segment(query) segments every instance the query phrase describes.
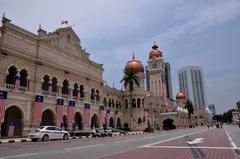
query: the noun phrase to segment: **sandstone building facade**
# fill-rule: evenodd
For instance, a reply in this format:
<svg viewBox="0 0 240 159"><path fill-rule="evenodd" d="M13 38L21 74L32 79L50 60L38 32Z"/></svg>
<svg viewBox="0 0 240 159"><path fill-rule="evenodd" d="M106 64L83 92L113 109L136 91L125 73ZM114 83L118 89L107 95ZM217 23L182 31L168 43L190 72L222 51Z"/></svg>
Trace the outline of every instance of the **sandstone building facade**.
<svg viewBox="0 0 240 159"><path fill-rule="evenodd" d="M169 101L166 95L166 90L163 79L164 71L161 66L163 62L163 58L159 54L156 43L149 55L148 63L150 82L150 92L145 91L144 84L145 75L144 72L144 67L140 61L134 58L126 63L125 70L134 68L140 80L140 87L134 87L132 103L130 102L129 89L121 90L107 86L103 80L103 65L95 62L89 58L89 54L81 47L81 41L72 28L68 27L60 28L53 32L47 33L40 25L37 35L26 30L14 24L7 18L3 16L2 21L0 40L0 101L5 97L6 104L4 110L0 115L1 132L1 136L9 136L8 131L10 126L14 126L14 136L26 136L31 128L41 125L56 125L71 131L75 129L79 130L106 125L117 128L130 127L130 108L132 108L133 114L133 120L131 126L131 130L143 130L147 127L150 126L162 129L170 124L176 127L187 127L186 113L178 111L177 103L173 101ZM62 112L58 109L61 105ZM105 113L100 114L103 109Z"/></svg>

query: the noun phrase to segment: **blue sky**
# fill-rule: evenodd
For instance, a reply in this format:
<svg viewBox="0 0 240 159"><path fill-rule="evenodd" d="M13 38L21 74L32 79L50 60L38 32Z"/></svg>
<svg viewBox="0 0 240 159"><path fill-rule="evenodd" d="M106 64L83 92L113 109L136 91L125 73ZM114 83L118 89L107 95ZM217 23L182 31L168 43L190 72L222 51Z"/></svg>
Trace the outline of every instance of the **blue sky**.
<svg viewBox="0 0 240 159"><path fill-rule="evenodd" d="M223 112L235 106L235 103L240 100L240 69L239 65L240 53L240 0L136 0L123 0L119 1L111 0L91 0L87 1L79 0L68 0L64 1L56 0L43 0L39 1L27 0L0 0L0 13L5 12L6 16L11 19L13 23L35 33L40 23L43 29L51 32L62 26L60 24L61 20L67 19L81 39L81 44L90 54L90 58L96 62L104 64L104 79L110 85L114 84L117 88L121 87L120 81L123 75L123 69L127 61L132 58L132 53L135 52L135 57L140 60L146 65L149 51L150 53L153 41L156 41L163 54L164 59L170 63L172 68L173 88L174 95L178 90L177 70L183 66L192 65L198 65L203 66L206 86L207 103L216 105L217 112Z"/></svg>

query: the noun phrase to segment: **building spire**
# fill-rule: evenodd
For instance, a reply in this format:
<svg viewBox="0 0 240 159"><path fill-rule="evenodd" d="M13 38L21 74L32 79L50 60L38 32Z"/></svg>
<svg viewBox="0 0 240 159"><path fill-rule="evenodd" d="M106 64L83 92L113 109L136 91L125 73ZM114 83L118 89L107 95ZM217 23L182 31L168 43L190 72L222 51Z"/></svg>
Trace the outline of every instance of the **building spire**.
<svg viewBox="0 0 240 159"><path fill-rule="evenodd" d="M135 58L134 52L133 51L133 61Z"/></svg>
<svg viewBox="0 0 240 159"><path fill-rule="evenodd" d="M156 41L154 41L154 43L152 47L153 50L157 50L158 48L157 44L156 46Z"/></svg>
<svg viewBox="0 0 240 159"><path fill-rule="evenodd" d="M3 19L5 19L5 12L3 12L2 20Z"/></svg>

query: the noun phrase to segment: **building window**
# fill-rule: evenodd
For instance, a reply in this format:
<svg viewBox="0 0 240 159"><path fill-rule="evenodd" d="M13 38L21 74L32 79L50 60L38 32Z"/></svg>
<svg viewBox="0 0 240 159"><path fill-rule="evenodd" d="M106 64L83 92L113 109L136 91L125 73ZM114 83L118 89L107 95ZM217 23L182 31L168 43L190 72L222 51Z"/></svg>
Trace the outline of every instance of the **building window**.
<svg viewBox="0 0 240 159"><path fill-rule="evenodd" d="M80 85L80 98L84 98L84 86L82 85Z"/></svg>
<svg viewBox="0 0 240 159"><path fill-rule="evenodd" d="M78 94L79 87L77 83L76 84L75 82L74 87L72 94L75 98L76 96L77 98Z"/></svg>
<svg viewBox="0 0 240 159"><path fill-rule="evenodd" d="M11 84L14 85L15 84L16 76L18 72L17 68L15 66L11 66L8 70L8 74L6 78L6 82L7 84Z"/></svg>
<svg viewBox="0 0 240 159"><path fill-rule="evenodd" d="M49 84L50 80L50 77L47 75L46 75L43 77L42 90L47 91L48 91Z"/></svg>
<svg viewBox="0 0 240 159"><path fill-rule="evenodd" d="M128 108L128 101L129 100L125 99L125 108Z"/></svg>
<svg viewBox="0 0 240 159"><path fill-rule="evenodd" d="M52 92L57 93L57 91L58 85L57 87L58 81L56 77L53 77L52 80Z"/></svg>
<svg viewBox="0 0 240 159"><path fill-rule="evenodd" d="M20 78L21 76L20 81L20 86L23 87L27 87L28 83L28 78L27 80L28 74L28 72L24 69L20 71Z"/></svg>
<svg viewBox="0 0 240 159"><path fill-rule="evenodd" d="M139 97L137 100L137 107L140 108L141 106L141 99Z"/></svg>
<svg viewBox="0 0 240 159"><path fill-rule="evenodd" d="M65 79L63 82L62 93L64 95L68 95L69 93L69 84L68 80Z"/></svg>

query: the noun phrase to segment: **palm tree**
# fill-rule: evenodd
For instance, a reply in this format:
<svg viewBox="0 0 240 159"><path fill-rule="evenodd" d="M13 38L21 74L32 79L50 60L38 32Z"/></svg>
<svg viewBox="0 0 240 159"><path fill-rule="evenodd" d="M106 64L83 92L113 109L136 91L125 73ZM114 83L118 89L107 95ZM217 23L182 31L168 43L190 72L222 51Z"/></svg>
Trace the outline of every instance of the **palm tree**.
<svg viewBox="0 0 240 159"><path fill-rule="evenodd" d="M134 84L138 86L138 87L140 86L138 77L137 77L136 73L137 72L132 69L129 70L125 70L123 79L119 82L123 83L123 85L126 91L127 86L128 88L129 86L130 98L130 128L132 128L132 116L133 118L132 109L132 104L133 106L132 99L132 93L134 88Z"/></svg>
<svg viewBox="0 0 240 159"><path fill-rule="evenodd" d="M190 126L191 124L191 114L193 114L194 110L193 105L191 101L192 100L187 99L185 107L185 109L189 110L188 111L188 117L190 121Z"/></svg>

